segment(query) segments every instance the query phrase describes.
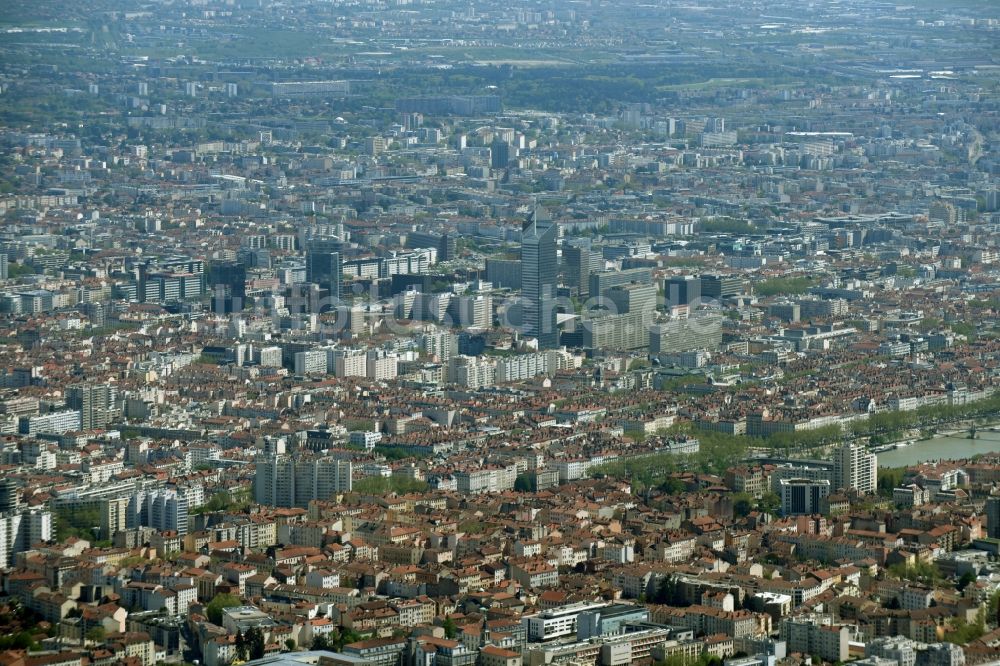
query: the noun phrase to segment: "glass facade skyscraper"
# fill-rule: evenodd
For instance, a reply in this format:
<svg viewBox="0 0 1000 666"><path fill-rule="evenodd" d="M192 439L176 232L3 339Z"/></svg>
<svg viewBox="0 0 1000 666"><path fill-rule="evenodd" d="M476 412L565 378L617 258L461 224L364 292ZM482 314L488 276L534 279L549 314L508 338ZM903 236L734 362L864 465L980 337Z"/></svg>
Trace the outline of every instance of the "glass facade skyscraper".
<svg viewBox="0 0 1000 666"><path fill-rule="evenodd" d="M521 269L521 289L523 302L522 321L524 334L538 339L540 349L558 347L558 335L556 310L557 258L556 246L559 228L544 212L536 208L530 219L522 227Z"/></svg>

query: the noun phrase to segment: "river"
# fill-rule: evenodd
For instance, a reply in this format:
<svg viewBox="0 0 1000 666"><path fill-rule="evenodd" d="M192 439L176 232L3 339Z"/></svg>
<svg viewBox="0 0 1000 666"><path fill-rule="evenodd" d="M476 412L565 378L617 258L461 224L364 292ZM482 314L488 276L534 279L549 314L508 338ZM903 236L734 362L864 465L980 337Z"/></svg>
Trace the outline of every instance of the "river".
<svg viewBox="0 0 1000 666"><path fill-rule="evenodd" d="M936 437L928 440L918 441L905 447L878 454L878 463L880 467L899 467L942 459L960 459L972 457L977 454L1000 453L1000 432L980 430L976 439L969 439L966 433L953 436Z"/></svg>

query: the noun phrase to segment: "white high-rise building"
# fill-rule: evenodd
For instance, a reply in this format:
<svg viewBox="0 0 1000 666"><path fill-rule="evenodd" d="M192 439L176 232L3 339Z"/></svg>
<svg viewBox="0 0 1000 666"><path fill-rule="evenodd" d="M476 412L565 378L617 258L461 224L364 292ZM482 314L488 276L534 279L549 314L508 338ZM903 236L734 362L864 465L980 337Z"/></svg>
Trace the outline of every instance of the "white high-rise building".
<svg viewBox="0 0 1000 666"><path fill-rule="evenodd" d="M395 353L391 353L381 350L372 350L367 353L366 368L366 373L367 377L377 380L386 380L396 378L398 370L398 357Z"/></svg>
<svg viewBox="0 0 1000 666"><path fill-rule="evenodd" d="M29 549L35 544L51 540L53 536L52 523L52 514L47 511L31 511L19 513L11 513L0 516L0 564L5 567L12 566L15 554Z"/></svg>
<svg viewBox="0 0 1000 666"><path fill-rule="evenodd" d="M259 349L255 347L253 353L254 358L260 366L269 367L281 367L282 363L282 351L280 347L276 346L267 346Z"/></svg>
<svg viewBox="0 0 1000 666"><path fill-rule="evenodd" d="M834 455L833 488L840 490L854 490L861 493L870 493L875 492L877 485L877 455L868 452L865 447L852 443L846 443L837 449Z"/></svg>
<svg viewBox="0 0 1000 666"><path fill-rule="evenodd" d="M449 363L449 381L471 389L478 389L493 385L496 380L496 363L490 359L460 355L452 358Z"/></svg>
<svg viewBox="0 0 1000 666"><path fill-rule="evenodd" d="M130 529L142 526L151 527L161 532L174 531L181 535L185 535L188 530L188 512L189 504L186 494L179 493L174 489L160 489L149 492L140 491L131 497L125 511L126 526Z"/></svg>
<svg viewBox="0 0 1000 666"><path fill-rule="evenodd" d="M367 368L366 355L363 350L353 349L336 349L328 351L328 363L334 375L338 377L344 377L357 376L362 377L366 376Z"/></svg>
<svg viewBox="0 0 1000 666"><path fill-rule="evenodd" d="M458 337L454 334L448 331L428 331L418 336L417 341L423 351L429 355L436 357L439 362L447 362L449 359L458 354Z"/></svg>
<svg viewBox="0 0 1000 666"><path fill-rule="evenodd" d="M301 352L294 353L294 370L297 375L312 374L325 374L327 371L327 353L322 350L310 350Z"/></svg>
<svg viewBox="0 0 1000 666"><path fill-rule="evenodd" d="M283 507L306 507L312 499L328 499L336 493L349 492L352 487L352 477L353 469L352 462L329 457L313 458L298 458L282 455L273 455L257 459L254 485L255 501L263 505Z"/></svg>
<svg viewBox="0 0 1000 666"><path fill-rule="evenodd" d="M79 411L81 415L81 427L85 430L97 428L105 428L115 415L115 404L117 400L117 387L106 384L94 384L83 383L69 386L66 392L66 403L69 408Z"/></svg>

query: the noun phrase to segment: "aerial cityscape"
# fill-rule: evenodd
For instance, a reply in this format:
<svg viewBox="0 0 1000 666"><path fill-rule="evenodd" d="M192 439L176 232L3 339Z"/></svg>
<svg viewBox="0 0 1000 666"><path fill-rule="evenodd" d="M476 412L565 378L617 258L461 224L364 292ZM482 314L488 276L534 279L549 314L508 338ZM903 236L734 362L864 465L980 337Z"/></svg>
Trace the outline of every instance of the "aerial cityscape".
<svg viewBox="0 0 1000 666"><path fill-rule="evenodd" d="M1000 666L1000 4L995 0L642 0L24 0L0 5L0 666L842 666Z"/></svg>

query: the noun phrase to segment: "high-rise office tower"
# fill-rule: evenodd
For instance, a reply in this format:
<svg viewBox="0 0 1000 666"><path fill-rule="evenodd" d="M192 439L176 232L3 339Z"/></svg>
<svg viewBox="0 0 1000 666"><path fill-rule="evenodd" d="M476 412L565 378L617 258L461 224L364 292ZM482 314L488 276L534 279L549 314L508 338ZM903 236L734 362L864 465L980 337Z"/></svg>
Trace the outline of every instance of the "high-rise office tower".
<svg viewBox="0 0 1000 666"><path fill-rule="evenodd" d="M711 299L720 300L720 299L740 294L743 290L742 280L734 276L700 275L701 287L701 295L703 299Z"/></svg>
<svg viewBox="0 0 1000 666"><path fill-rule="evenodd" d="M697 302L701 299L702 285L701 280L694 276L687 275L683 276L674 276L665 280L664 288L667 304L669 306L689 305Z"/></svg>
<svg viewBox="0 0 1000 666"><path fill-rule="evenodd" d="M613 287L632 283L645 284L652 284L652 270L646 266L615 271L606 271L592 272L589 278L589 294L591 298L605 297L607 290Z"/></svg>
<svg viewBox="0 0 1000 666"><path fill-rule="evenodd" d="M830 494L830 483L827 479L820 480L798 479L780 479L779 484L782 516L821 513L821 500Z"/></svg>
<svg viewBox="0 0 1000 666"><path fill-rule="evenodd" d="M77 384L67 388L66 397L67 406L71 409L79 411L81 416L81 429L86 430L106 427L112 419L117 397L117 388L111 385Z"/></svg>
<svg viewBox="0 0 1000 666"><path fill-rule="evenodd" d="M989 538L1000 539L1000 496L994 495L987 498L985 505L985 510L987 521L987 533Z"/></svg>
<svg viewBox="0 0 1000 666"><path fill-rule="evenodd" d="M865 447L852 443L845 443L836 450L834 457L833 484L834 489L853 490L862 493L871 493L875 491L877 483L877 455L868 452Z"/></svg>
<svg viewBox="0 0 1000 666"><path fill-rule="evenodd" d="M522 229L521 265L522 327L525 335L537 338L541 349L558 347L558 337L556 307L557 258L556 249L558 227L544 212L537 208Z"/></svg>
<svg viewBox="0 0 1000 666"><path fill-rule="evenodd" d="M605 306L613 306L613 311L618 314L633 313L644 313L652 315L655 311L657 306L657 290L652 284L633 284L615 286L605 292Z"/></svg>
<svg viewBox="0 0 1000 666"><path fill-rule="evenodd" d="M338 303L341 295L340 286L342 274L341 256L339 250L339 243L328 241L313 241L306 255L306 278L308 282L316 284L328 292L329 304L324 310L330 309Z"/></svg>
<svg viewBox="0 0 1000 666"><path fill-rule="evenodd" d="M440 234L422 231L407 232L407 241L406 243L408 248L433 248L437 250L437 257L439 261L449 261L457 258L457 235L448 233Z"/></svg>
<svg viewBox="0 0 1000 666"><path fill-rule="evenodd" d="M225 313L242 310L246 294L246 265L241 262L228 261L210 264L208 272L208 284L213 300L213 311Z"/></svg>
<svg viewBox="0 0 1000 666"><path fill-rule="evenodd" d="M565 271L565 284L571 287L576 287L578 295L582 298L589 296L589 285L592 262L591 258L592 252L589 247L573 246L563 246L563 259Z"/></svg>
<svg viewBox="0 0 1000 666"><path fill-rule="evenodd" d="M490 148L491 152L491 167L495 169L505 169L510 161L512 152L512 146L505 141L496 138L491 144Z"/></svg>

